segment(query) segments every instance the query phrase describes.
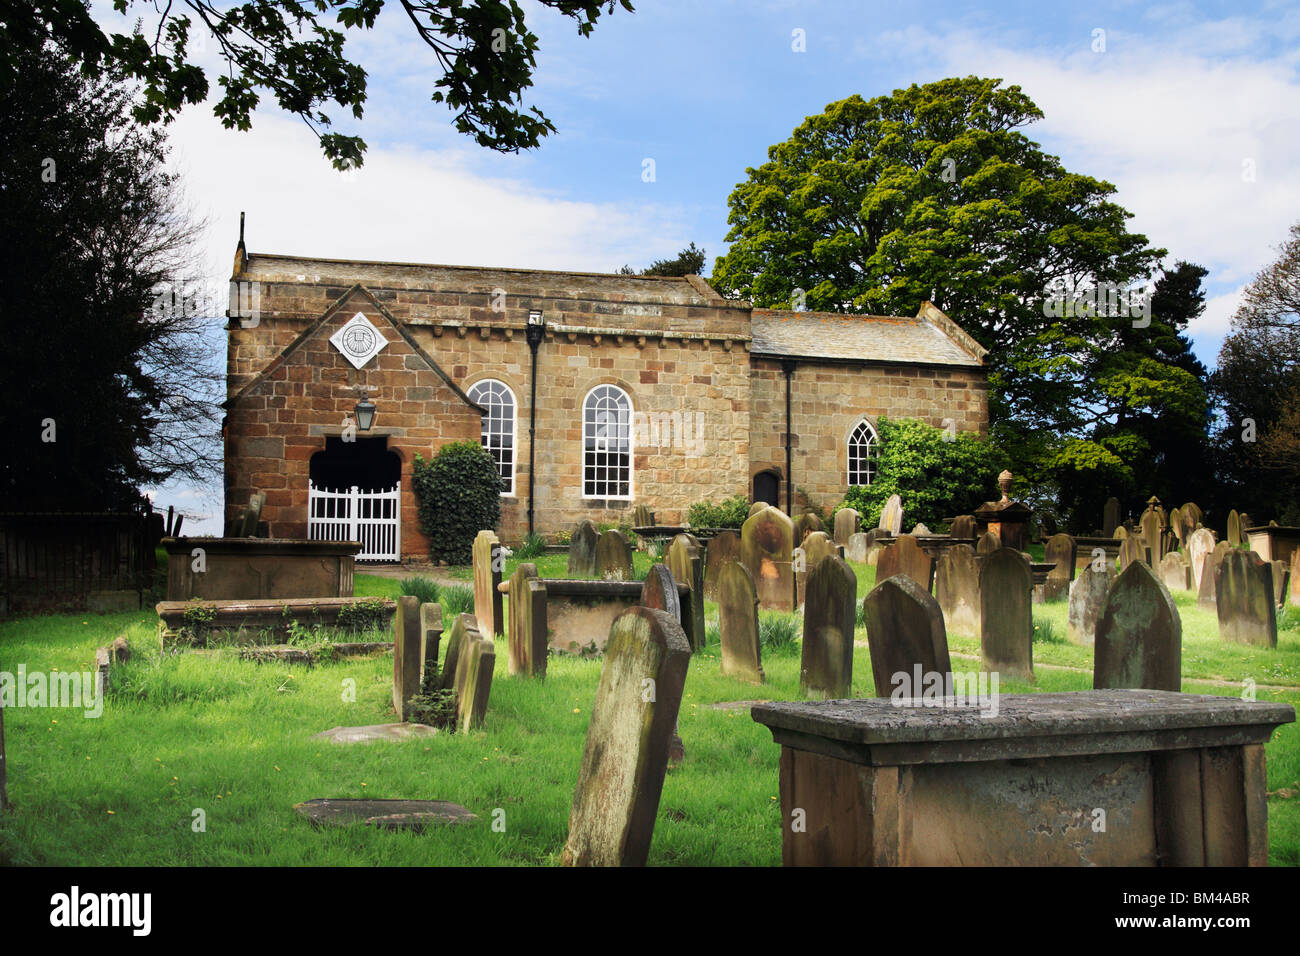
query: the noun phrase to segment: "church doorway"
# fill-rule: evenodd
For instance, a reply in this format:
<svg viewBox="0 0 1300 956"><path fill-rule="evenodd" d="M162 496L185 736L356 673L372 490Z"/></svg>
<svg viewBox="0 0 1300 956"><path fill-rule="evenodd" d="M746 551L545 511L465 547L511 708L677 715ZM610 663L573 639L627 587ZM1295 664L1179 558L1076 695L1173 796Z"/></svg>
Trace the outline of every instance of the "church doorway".
<svg viewBox="0 0 1300 956"><path fill-rule="evenodd" d="M400 495L401 460L396 453L387 449L387 437L361 438L345 442L339 437L327 437L325 449L313 455L309 464L309 539L326 541L359 541L362 545L357 561L400 561Z"/></svg>
<svg viewBox="0 0 1300 956"><path fill-rule="evenodd" d="M753 479L753 502L763 502L775 506L779 506L779 496L781 479L778 473L772 470L766 470L756 474Z"/></svg>

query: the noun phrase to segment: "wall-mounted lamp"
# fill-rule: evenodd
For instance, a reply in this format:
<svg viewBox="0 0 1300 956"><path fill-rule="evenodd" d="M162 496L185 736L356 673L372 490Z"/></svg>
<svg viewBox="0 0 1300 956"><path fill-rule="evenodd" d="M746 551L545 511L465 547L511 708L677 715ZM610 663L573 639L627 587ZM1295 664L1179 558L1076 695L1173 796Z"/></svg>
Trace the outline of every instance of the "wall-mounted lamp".
<svg viewBox="0 0 1300 956"><path fill-rule="evenodd" d="M377 406L368 399L368 386L357 386L361 397L354 409L357 422L357 426L360 431L369 431L373 424L376 416Z"/></svg>
<svg viewBox="0 0 1300 956"><path fill-rule="evenodd" d="M545 320L542 310L529 310L526 330L526 339L531 349L535 351L541 343L545 330Z"/></svg>

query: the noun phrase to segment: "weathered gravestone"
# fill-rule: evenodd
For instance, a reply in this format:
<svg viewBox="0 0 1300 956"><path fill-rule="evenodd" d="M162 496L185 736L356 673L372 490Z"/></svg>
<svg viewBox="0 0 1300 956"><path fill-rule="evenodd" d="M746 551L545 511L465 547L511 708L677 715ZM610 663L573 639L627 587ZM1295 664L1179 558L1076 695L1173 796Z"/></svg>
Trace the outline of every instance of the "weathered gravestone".
<svg viewBox="0 0 1300 956"><path fill-rule="evenodd" d="M801 607L804 603L807 574L825 557L839 554L839 547L826 533L818 531L810 534L804 541L794 557L796 592L796 605Z"/></svg>
<svg viewBox="0 0 1300 956"><path fill-rule="evenodd" d="M640 601L641 606L665 612L680 622L684 633L689 634L693 625L689 603L682 602L677 583L665 564L658 563L651 566L642 587ZM669 750L669 767L682 763L685 758L684 745L675 722Z"/></svg>
<svg viewBox="0 0 1300 956"><path fill-rule="evenodd" d="M792 561L793 545L793 522L776 508L769 508L746 520L741 531L741 562L749 569L759 595L760 607L790 612L794 609L796 596Z"/></svg>
<svg viewBox="0 0 1300 956"><path fill-rule="evenodd" d="M1190 518L1193 530L1201 525L1203 518L1203 511L1197 504L1190 502L1183 505L1180 510L1183 515Z"/></svg>
<svg viewBox="0 0 1300 956"><path fill-rule="evenodd" d="M979 566L975 550L968 545L960 544L948 548L938 562L935 579L935 595L944 617L946 631L975 637L980 634Z"/></svg>
<svg viewBox="0 0 1300 956"><path fill-rule="evenodd" d="M1122 540L1129 537L1129 533L1128 528L1123 525L1121 525L1115 528L1113 537L1117 540Z"/></svg>
<svg viewBox="0 0 1300 956"><path fill-rule="evenodd" d="M584 519L576 527L572 534L568 557L567 572L570 576L583 577L592 577L596 572L596 547L599 535L595 526L590 520Z"/></svg>
<svg viewBox="0 0 1300 956"><path fill-rule="evenodd" d="M655 523L654 515L646 505L642 504L635 507L634 512L634 523L635 527L642 528L654 527Z"/></svg>
<svg viewBox="0 0 1300 956"><path fill-rule="evenodd" d="M762 684L764 677L761 661L761 651L757 609L758 599L752 578L748 570L738 562L733 561L723 568L719 580L718 596L721 645L721 674Z"/></svg>
<svg viewBox="0 0 1300 956"><path fill-rule="evenodd" d="M1119 575L1109 592L1095 631L1094 658L1094 689L1117 689L1124 688L1177 691L1181 689L1181 620L1168 590L1143 563L1134 563Z"/></svg>
<svg viewBox="0 0 1300 956"><path fill-rule="evenodd" d="M851 688L854 626L856 622L856 578L846 562L837 556L830 556L821 561L809 576L805 594L800 682L802 693L808 696L831 698L847 698L851 696Z"/></svg>
<svg viewBox="0 0 1300 956"><path fill-rule="evenodd" d="M1201 556L1202 563L1200 580L1197 588L1198 596L1197 601L1198 607L1209 610L1214 610L1217 604L1215 587L1217 563L1212 552Z"/></svg>
<svg viewBox="0 0 1300 956"><path fill-rule="evenodd" d="M1118 558L1121 571L1126 569L1131 564L1135 562L1145 562L1145 548L1141 539L1130 536L1122 539L1119 551Z"/></svg>
<svg viewBox="0 0 1300 956"><path fill-rule="evenodd" d="M547 601L546 585L538 577L536 566L531 563L520 563L509 581L508 634L508 671L511 676L544 677L546 673L548 644Z"/></svg>
<svg viewBox="0 0 1300 956"><path fill-rule="evenodd" d="M703 650L706 640L703 593L704 587L704 552L696 538L692 535L683 533L674 537L665 556L665 563L676 581L690 588L689 610L691 626L686 632L693 651Z"/></svg>
<svg viewBox="0 0 1300 956"><path fill-rule="evenodd" d="M1091 563L1080 572L1070 586L1067 616L1067 638L1077 644L1090 645L1094 643L1095 626L1104 605L1108 591L1116 576L1114 565L1107 561L1100 569L1095 568Z"/></svg>
<svg viewBox="0 0 1300 956"><path fill-rule="evenodd" d="M833 533L832 537L836 544L847 546L850 536L861 531L861 514L854 509L845 507L834 514Z"/></svg>
<svg viewBox="0 0 1300 956"><path fill-rule="evenodd" d="M1032 680L1032 568L1022 553L1010 548L1000 548L984 558L980 573L981 623L981 643L984 666L987 671Z"/></svg>
<svg viewBox="0 0 1300 956"><path fill-rule="evenodd" d="M1300 548L1298 548L1292 553L1291 562L1291 571L1289 581L1289 595L1288 600L1291 605L1300 605Z"/></svg>
<svg viewBox="0 0 1300 956"><path fill-rule="evenodd" d="M949 529L949 536L959 539L975 539L977 535L977 524L973 515L961 515L954 519Z"/></svg>
<svg viewBox="0 0 1300 956"><path fill-rule="evenodd" d="M804 513L794 520L794 540L796 544L800 543L806 536L814 532L824 532L822 521L815 513Z"/></svg>
<svg viewBox="0 0 1300 956"><path fill-rule="evenodd" d="M1213 552L1215 545L1213 535L1208 529L1199 528L1191 533L1184 545L1194 576L1194 587L1200 588L1204 556Z"/></svg>
<svg viewBox="0 0 1300 956"><path fill-rule="evenodd" d="M1243 542L1242 525L1240 517L1237 511L1234 509L1229 511L1227 519L1227 526L1226 541L1234 548L1241 546Z"/></svg>
<svg viewBox="0 0 1300 956"><path fill-rule="evenodd" d="M503 607L503 598L497 587L502 581L503 560L499 554L501 546L495 532L490 530L480 530L475 538L472 551L473 561L474 608L480 631L485 635L504 634Z"/></svg>
<svg viewBox="0 0 1300 956"><path fill-rule="evenodd" d="M998 550L1001 546L1001 542L999 536L994 532L986 532L978 538L976 548L977 555L986 555Z"/></svg>
<svg viewBox="0 0 1300 956"><path fill-rule="evenodd" d="M1120 502L1112 496L1106 502L1104 507L1102 528L1104 537L1113 537L1116 529L1120 526Z"/></svg>
<svg viewBox="0 0 1300 956"><path fill-rule="evenodd" d="M597 540L595 552L596 567L595 574L604 580L633 580L633 565L632 550L625 536L615 528L600 533Z"/></svg>
<svg viewBox="0 0 1300 956"><path fill-rule="evenodd" d="M615 620L606 648L573 802L568 835L561 859L565 866L642 866L647 860L691 650L680 624L666 612L635 606Z"/></svg>
<svg viewBox="0 0 1300 956"><path fill-rule="evenodd" d="M900 575L887 579L875 587L864 599L864 615L870 652L876 697L930 698L936 688L940 697L950 693L951 669L943 613L937 601L908 576Z"/></svg>
<svg viewBox="0 0 1300 956"><path fill-rule="evenodd" d="M1253 552L1233 548L1225 554L1216 574L1215 590L1220 639L1234 643L1273 647L1277 645L1276 609L1273 594L1272 568Z"/></svg>
<svg viewBox="0 0 1300 956"><path fill-rule="evenodd" d="M1272 570L1275 602L1280 606L1284 604L1289 582L1289 565L1280 559L1269 562Z"/></svg>
<svg viewBox="0 0 1300 956"><path fill-rule="evenodd" d="M1142 545L1145 550L1144 559L1150 567L1157 567L1163 555L1163 526L1160 514L1149 508L1143 515L1141 521L1141 535Z"/></svg>
<svg viewBox="0 0 1300 956"><path fill-rule="evenodd" d="M748 517L751 517L771 506L765 502L759 501L752 504L749 510Z"/></svg>
<svg viewBox="0 0 1300 956"><path fill-rule="evenodd" d="M911 534L916 537L929 536L932 534L928 526L923 523L918 522L911 531Z"/></svg>
<svg viewBox="0 0 1300 956"><path fill-rule="evenodd" d="M897 574L906 574L928 591L932 588L934 563L933 558L921 548L913 535L905 534L897 537L894 544L884 549L877 562L876 581L882 581Z"/></svg>
<svg viewBox="0 0 1300 956"><path fill-rule="evenodd" d="M265 493L257 492L250 497L250 502L243 514L243 521L240 536L245 537L255 537L260 519L260 515L265 503L266 497Z"/></svg>
<svg viewBox="0 0 1300 956"><path fill-rule="evenodd" d="M408 701L420 691L423 658L420 621L420 601L416 596L404 595L398 598L396 612L393 619L394 633L394 667L393 700L394 708L399 720L407 720L409 712Z"/></svg>
<svg viewBox="0 0 1300 956"><path fill-rule="evenodd" d="M459 616L454 625L464 629L460 637L456 672L453 686L456 692L457 726L460 731L468 731L482 726L488 705L495 662L495 644L491 637L483 635L473 623L473 619L467 614Z"/></svg>
<svg viewBox="0 0 1300 956"><path fill-rule="evenodd" d="M882 510L881 516L877 529L885 531L892 535L897 535L901 532L903 517L903 508L900 496L896 494L890 496Z"/></svg>
<svg viewBox="0 0 1300 956"><path fill-rule="evenodd" d="M721 531L710 540L706 546L704 590L706 599L716 600L716 588L718 575L726 563L740 558L740 535L734 531Z"/></svg>
<svg viewBox="0 0 1300 956"><path fill-rule="evenodd" d="M477 630L477 622L473 614L463 613L455 616L447 632L447 647L438 683L441 689L454 690L456 678L458 672L462 638L471 630Z"/></svg>
<svg viewBox="0 0 1300 956"><path fill-rule="evenodd" d="M1170 592L1190 590L1191 570L1186 558L1179 552L1169 552L1160 560L1159 571L1160 580Z"/></svg>
<svg viewBox="0 0 1300 956"><path fill-rule="evenodd" d="M428 668L431 664L436 667L439 659L440 644L443 631L442 607L437 601L421 603L419 610L419 625L421 640L423 667Z"/></svg>
<svg viewBox="0 0 1300 956"><path fill-rule="evenodd" d="M1176 510L1177 520L1171 514L1171 521L1175 534L1184 550L1187 550L1191 539L1198 527L1198 521L1188 509L1195 506L1186 505L1181 509Z"/></svg>
<svg viewBox="0 0 1300 956"><path fill-rule="evenodd" d="M864 564L868 562L868 554L872 541L870 537L864 532L858 532L850 536L848 543L845 547L845 556L848 561L859 564ZM1296 553L1300 553L1299 548Z"/></svg>
<svg viewBox="0 0 1300 956"><path fill-rule="evenodd" d="M1045 600L1055 601L1066 597L1075 572L1076 546L1074 538L1067 534L1060 533L1052 536L1047 540L1045 547L1045 562L1055 565L1048 573L1045 589Z"/></svg>

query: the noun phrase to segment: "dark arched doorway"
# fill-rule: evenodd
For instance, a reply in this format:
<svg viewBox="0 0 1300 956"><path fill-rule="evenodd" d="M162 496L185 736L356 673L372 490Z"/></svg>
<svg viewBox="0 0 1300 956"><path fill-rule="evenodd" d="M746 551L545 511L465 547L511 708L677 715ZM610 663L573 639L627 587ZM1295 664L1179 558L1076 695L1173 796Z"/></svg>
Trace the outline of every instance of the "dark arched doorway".
<svg viewBox="0 0 1300 956"><path fill-rule="evenodd" d="M779 505L779 496L781 479L778 473L773 470L767 470L755 474L753 480L753 499L754 503L763 502L775 506Z"/></svg>
<svg viewBox="0 0 1300 956"><path fill-rule="evenodd" d="M358 561L400 561L400 527L401 461L398 455L387 448L387 437L361 438L346 442L341 437L328 437L325 449L313 455L309 463L309 539L359 541L363 544Z"/></svg>

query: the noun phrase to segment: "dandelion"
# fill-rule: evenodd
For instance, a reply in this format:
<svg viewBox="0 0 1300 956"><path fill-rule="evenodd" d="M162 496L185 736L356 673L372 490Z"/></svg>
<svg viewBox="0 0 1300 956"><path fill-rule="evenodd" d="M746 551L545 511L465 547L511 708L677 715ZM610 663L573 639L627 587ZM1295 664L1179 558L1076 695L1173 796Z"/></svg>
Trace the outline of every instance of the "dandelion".
<svg viewBox="0 0 1300 956"><path fill-rule="evenodd" d="M576 714L580 713L580 708L574 708L573 713Z"/></svg>

